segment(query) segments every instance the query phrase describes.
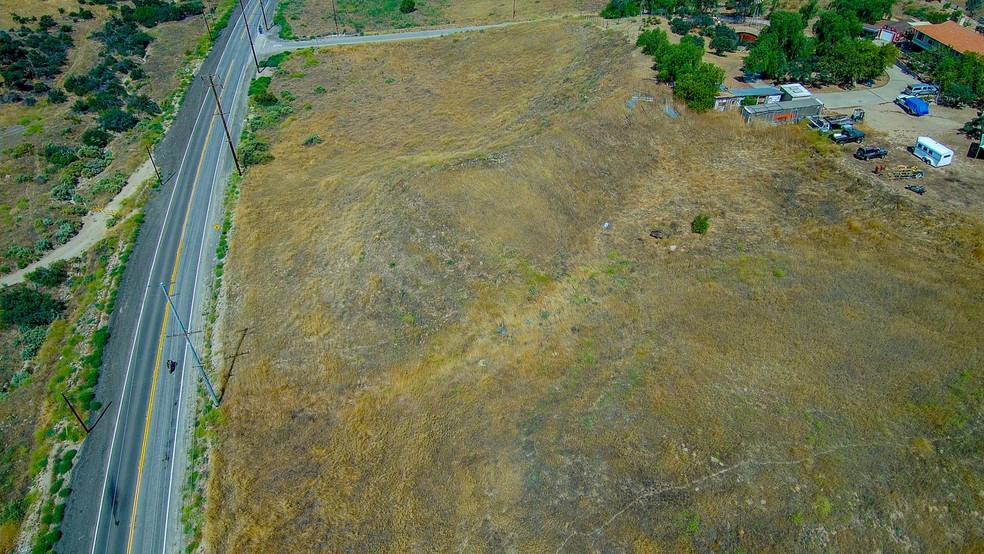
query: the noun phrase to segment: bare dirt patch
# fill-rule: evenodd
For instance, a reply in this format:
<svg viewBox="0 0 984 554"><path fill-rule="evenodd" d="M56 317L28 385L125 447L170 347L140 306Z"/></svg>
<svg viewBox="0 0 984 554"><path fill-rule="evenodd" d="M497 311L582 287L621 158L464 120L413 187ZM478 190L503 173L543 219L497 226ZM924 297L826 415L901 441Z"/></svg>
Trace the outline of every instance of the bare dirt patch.
<svg viewBox="0 0 984 554"><path fill-rule="evenodd" d="M295 116L270 133L275 162L252 168L243 183L226 275L221 343L234 345L243 326L251 329L225 393L210 486L206 542L217 551L652 551L660 549L783 551L980 548L981 420L984 233L980 219L917 203L847 165L827 143L798 127L748 129L735 113L668 118L662 109L669 91L647 79L649 62L617 34L560 20L421 42L328 50L287 59L269 91L291 93ZM700 212L711 217L707 236L690 233L690 223ZM626 100L641 92L657 100L628 108Z"/></svg>

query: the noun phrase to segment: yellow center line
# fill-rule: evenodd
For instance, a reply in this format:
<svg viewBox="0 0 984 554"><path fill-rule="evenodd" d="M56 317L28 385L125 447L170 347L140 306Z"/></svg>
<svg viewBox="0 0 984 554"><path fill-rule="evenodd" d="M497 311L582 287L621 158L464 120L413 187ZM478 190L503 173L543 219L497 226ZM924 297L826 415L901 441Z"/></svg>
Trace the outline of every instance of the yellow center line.
<svg viewBox="0 0 984 554"><path fill-rule="evenodd" d="M132 552L135 524L140 495L148 441L157 382L169 315L166 309L165 310L154 367L153 380L146 417L137 476L137 481L132 508L127 548L127 554ZM205 154L214 125L218 113L213 113L208 129L193 183L185 218L182 228L174 263L174 267L169 288L169 294L173 294L181 254L195 192L200 174L205 160ZM231 64L223 80L227 82L233 69Z"/></svg>

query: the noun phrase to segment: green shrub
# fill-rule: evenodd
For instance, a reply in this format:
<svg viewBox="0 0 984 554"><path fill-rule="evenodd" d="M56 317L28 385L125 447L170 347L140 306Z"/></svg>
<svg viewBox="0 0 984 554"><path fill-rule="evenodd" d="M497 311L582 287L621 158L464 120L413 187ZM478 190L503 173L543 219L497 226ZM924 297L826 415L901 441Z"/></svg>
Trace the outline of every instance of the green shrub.
<svg viewBox="0 0 984 554"><path fill-rule="evenodd" d="M21 360L29 360L34 358L46 338L49 327L45 325L33 327L23 332L19 341L21 348Z"/></svg>
<svg viewBox="0 0 984 554"><path fill-rule="evenodd" d="M688 21L678 17L671 20L670 24L671 30L674 34L681 35L685 35L689 33L693 28L693 24Z"/></svg>
<svg viewBox="0 0 984 554"><path fill-rule="evenodd" d="M698 214L694 219L691 224L692 232L703 235L709 230L709 216L702 214Z"/></svg>
<svg viewBox="0 0 984 554"><path fill-rule="evenodd" d="M264 91L251 96L254 103L259 106L269 106L277 104L278 100L277 96L269 91Z"/></svg>
<svg viewBox="0 0 984 554"><path fill-rule="evenodd" d="M67 279L68 275L65 262L56 262L46 267L39 267L26 275L27 280L44 287L55 287L59 286Z"/></svg>
<svg viewBox="0 0 984 554"><path fill-rule="evenodd" d="M135 116L118 108L114 108L107 111L100 115L97 121L100 126L109 131L118 132L126 131L134 127L138 121Z"/></svg>
<svg viewBox="0 0 984 554"><path fill-rule="evenodd" d="M27 498L21 497L7 503L0 512L0 525L13 521L19 522L25 517L28 507Z"/></svg>
<svg viewBox="0 0 984 554"><path fill-rule="evenodd" d="M60 316L65 304L48 295L23 286L13 286L0 292L0 323L7 325L16 325L22 328L49 324Z"/></svg>
<svg viewBox="0 0 984 554"><path fill-rule="evenodd" d="M61 89L55 88L51 88L47 93L47 98L50 104L59 104L63 103L67 100L67 96L65 92Z"/></svg>
<svg viewBox="0 0 984 554"><path fill-rule="evenodd" d="M267 91L272 80L272 77L267 76L257 78L250 82L248 89L248 95L251 96Z"/></svg>
<svg viewBox="0 0 984 554"><path fill-rule="evenodd" d="M99 180L96 184L91 187L90 192L93 194L101 194L107 192L113 195L117 194L125 187L127 179L123 173L117 173L110 177L106 177Z"/></svg>
<svg viewBox="0 0 984 554"><path fill-rule="evenodd" d="M324 139L317 134L312 134L305 138L305 139L302 143L303 146L311 146L323 143Z"/></svg>
<svg viewBox="0 0 984 554"><path fill-rule="evenodd" d="M242 163L247 166L264 164L274 160L273 155L269 153L269 145L265 142L251 139L246 141L241 145L239 153Z"/></svg>
<svg viewBox="0 0 984 554"><path fill-rule="evenodd" d="M47 162L59 167L64 167L78 159L76 147L67 145L60 145L53 143L48 143L44 145L43 156Z"/></svg>
<svg viewBox="0 0 984 554"><path fill-rule="evenodd" d="M290 52L282 52L269 57L263 63L263 67L270 67L274 68L279 67L282 62L289 56ZM269 79L268 77L264 79Z"/></svg>
<svg viewBox="0 0 984 554"><path fill-rule="evenodd" d="M399 6L399 11L404 14L412 13L416 10L415 1L413 0L401 0Z"/></svg>

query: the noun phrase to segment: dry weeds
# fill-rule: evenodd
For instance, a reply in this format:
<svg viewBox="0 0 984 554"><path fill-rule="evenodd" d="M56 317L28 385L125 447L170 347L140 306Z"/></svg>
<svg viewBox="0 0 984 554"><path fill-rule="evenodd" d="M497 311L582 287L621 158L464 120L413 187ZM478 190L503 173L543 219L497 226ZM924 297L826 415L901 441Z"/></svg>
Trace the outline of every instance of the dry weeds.
<svg viewBox="0 0 984 554"><path fill-rule="evenodd" d="M662 109L668 91L647 80L649 63L618 35L571 22L548 22L430 41L332 50L288 60L270 90L292 92L296 116L275 132L274 163L249 170L236 216L220 326L227 345L248 325L246 351L228 382L210 487L206 541L217 551L652 551L663 549L782 551L938 550L982 547L980 435L983 235L981 222L916 204L868 177L850 177L829 148L798 128L749 130L735 113L668 119ZM711 230L703 239L688 230L696 214L710 214ZM635 94L657 98L628 110L626 100ZM325 140L315 147L300 146L314 132ZM655 228L672 235L662 241L648 236Z"/></svg>
<svg viewBox="0 0 984 554"><path fill-rule="evenodd" d="M369 32L418 27L440 27L500 23L510 21L522 21L572 15L597 15L607 2L603 0L577 0L573 2L562 0L505 0L484 1L480 0L420 0L416 2L416 11L409 14L401 14L398 9L399 2L392 0L338 0L335 5L338 11L339 30L349 33L363 31ZM313 0L283 0L288 3L284 9L285 16L294 34L298 36L317 36L336 33L336 28L332 4ZM515 5L515 18L512 12Z"/></svg>

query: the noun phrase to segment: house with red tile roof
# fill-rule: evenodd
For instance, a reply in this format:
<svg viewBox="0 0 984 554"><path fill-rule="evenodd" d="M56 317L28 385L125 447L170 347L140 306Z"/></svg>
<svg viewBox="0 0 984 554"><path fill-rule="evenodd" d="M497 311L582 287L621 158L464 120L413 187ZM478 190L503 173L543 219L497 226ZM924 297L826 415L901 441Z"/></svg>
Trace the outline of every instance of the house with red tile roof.
<svg viewBox="0 0 984 554"><path fill-rule="evenodd" d="M969 52L984 56L984 35L961 25L952 20L937 24L913 26L915 32L912 39L913 43L927 50L939 47L947 47L959 55Z"/></svg>

